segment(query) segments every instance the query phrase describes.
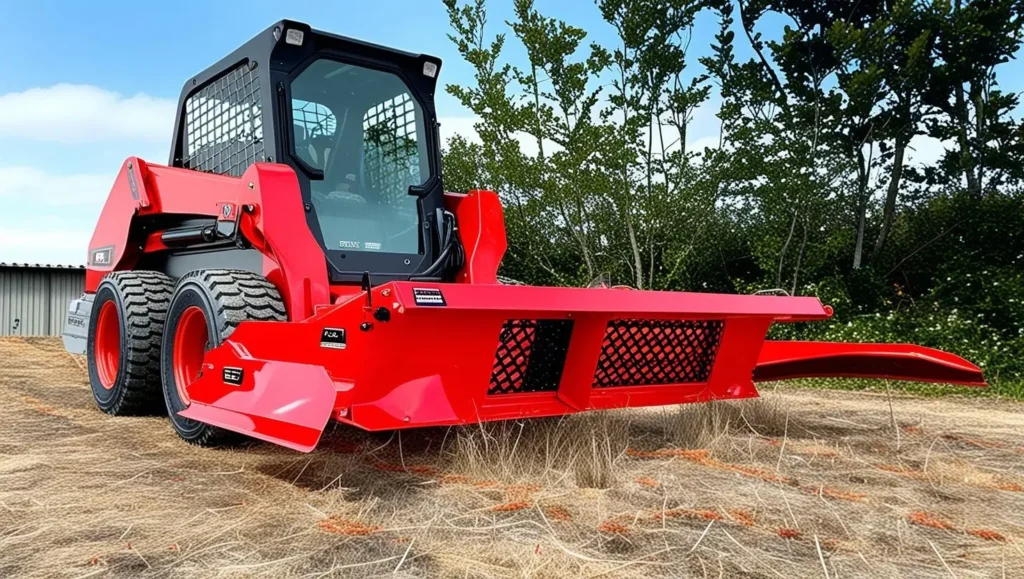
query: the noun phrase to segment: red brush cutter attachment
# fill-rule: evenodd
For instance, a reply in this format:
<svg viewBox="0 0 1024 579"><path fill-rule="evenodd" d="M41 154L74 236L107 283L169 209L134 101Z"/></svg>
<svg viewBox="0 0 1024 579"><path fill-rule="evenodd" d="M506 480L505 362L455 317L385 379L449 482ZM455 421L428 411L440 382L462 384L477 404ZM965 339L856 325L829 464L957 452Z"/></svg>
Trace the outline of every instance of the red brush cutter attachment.
<svg viewBox="0 0 1024 579"><path fill-rule="evenodd" d="M772 322L825 319L829 314L817 299L614 290L393 282L373 289L369 305L365 293L325 309L304 322L243 322L223 345L207 353L203 376L187 388L192 404L181 415L303 451L313 449L329 417L369 430L475 423L479 421L559 415L589 410L673 404L758 396L753 382L807 376L847 376L983 384L979 368L956 356L916 346L764 342Z"/></svg>

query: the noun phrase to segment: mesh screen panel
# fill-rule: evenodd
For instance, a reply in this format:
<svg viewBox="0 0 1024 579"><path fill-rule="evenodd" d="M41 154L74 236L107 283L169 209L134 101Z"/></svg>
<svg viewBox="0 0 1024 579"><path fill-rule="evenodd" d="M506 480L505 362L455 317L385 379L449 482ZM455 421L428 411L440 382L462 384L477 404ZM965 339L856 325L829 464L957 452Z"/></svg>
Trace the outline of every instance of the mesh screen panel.
<svg viewBox="0 0 1024 579"><path fill-rule="evenodd" d="M388 205L403 205L409 185L420 183L418 144L415 104L408 92L395 97L372 107L365 113L363 121L364 135L364 166L365 176L370 187L382 194L382 202Z"/></svg>
<svg viewBox="0 0 1024 579"><path fill-rule="evenodd" d="M336 116L325 106L318 103L292 99L293 121L296 128L302 130L301 137L304 139L333 136L337 126Z"/></svg>
<svg viewBox="0 0 1024 579"><path fill-rule="evenodd" d="M573 320L543 320L511 319L504 322L499 337L488 391L488 395L534 392L545 392L556 391L560 382L573 326Z"/></svg>
<svg viewBox="0 0 1024 579"><path fill-rule="evenodd" d="M185 105L185 147L182 163L183 167L200 171L239 177L253 162L265 161L261 107L259 93L260 86L258 74L246 62L229 71L188 98Z"/></svg>
<svg viewBox="0 0 1024 579"><path fill-rule="evenodd" d="M725 323L719 320L660 320L624 319L610 321L607 325L595 374L593 387L643 386L708 382Z"/></svg>

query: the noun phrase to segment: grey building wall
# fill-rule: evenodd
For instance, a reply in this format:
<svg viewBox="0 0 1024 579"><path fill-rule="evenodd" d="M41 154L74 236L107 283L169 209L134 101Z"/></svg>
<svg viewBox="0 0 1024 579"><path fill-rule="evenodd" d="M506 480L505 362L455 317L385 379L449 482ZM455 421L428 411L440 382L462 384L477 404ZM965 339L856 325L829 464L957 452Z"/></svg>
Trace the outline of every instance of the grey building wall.
<svg viewBox="0 0 1024 579"><path fill-rule="evenodd" d="M55 266L6 264L0 263L0 336L10 335L39 336L43 335L58 336L63 332L69 301L80 296L84 289L85 270L81 268L64 268Z"/></svg>

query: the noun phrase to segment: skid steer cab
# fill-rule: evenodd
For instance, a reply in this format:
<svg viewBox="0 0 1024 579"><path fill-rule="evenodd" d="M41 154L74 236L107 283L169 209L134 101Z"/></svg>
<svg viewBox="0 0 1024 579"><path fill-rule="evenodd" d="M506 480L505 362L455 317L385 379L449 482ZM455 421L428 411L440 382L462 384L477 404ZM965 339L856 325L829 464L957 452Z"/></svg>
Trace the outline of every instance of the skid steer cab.
<svg viewBox="0 0 1024 579"><path fill-rule="evenodd" d="M602 409L686 403L757 396L755 382L806 376L854 376L984 385L980 369L955 355L917 346L765 341L772 323L827 319L832 311L813 297L757 296L502 285L496 274L507 245L501 204L493 191L443 192L438 129L434 100L441 60L320 32L298 22L281 20L185 84L178 105L167 167L129 157L119 171L89 244L85 294L71 303L64 341L69 352L86 355L92 392L100 409L111 414L166 413L180 437L206 446L244 434L306 452L313 449L330 419L371 431L559 415Z"/></svg>

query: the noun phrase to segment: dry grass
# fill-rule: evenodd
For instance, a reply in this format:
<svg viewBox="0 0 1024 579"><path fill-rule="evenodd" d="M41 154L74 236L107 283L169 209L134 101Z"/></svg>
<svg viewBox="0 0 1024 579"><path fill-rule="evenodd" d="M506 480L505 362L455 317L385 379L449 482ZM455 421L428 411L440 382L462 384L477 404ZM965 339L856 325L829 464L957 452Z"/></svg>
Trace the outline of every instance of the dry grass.
<svg viewBox="0 0 1024 579"><path fill-rule="evenodd" d="M664 432L667 438L674 446L684 449L702 449L715 448L727 442L730 435L741 431L764 437L785 436L789 426L789 414L780 397L764 397L756 399L737 401L720 401L703 404L691 404L661 409Z"/></svg>
<svg viewBox="0 0 1024 579"><path fill-rule="evenodd" d="M623 413L603 412L568 417L478 424L473 427L451 430L447 436L453 440L443 443L439 459L448 470L473 473L487 479L510 481L524 480L541 481L549 484L572 483L581 488L610 488L615 481L615 463L626 451L629 438L629 416Z"/></svg>
<svg viewBox="0 0 1024 579"><path fill-rule="evenodd" d="M1020 435L1024 427L1024 404L894 397L892 416L884 396L778 388L759 400L573 416L565 418L372 435L332 426L317 451L306 456L263 444L220 450L198 449L177 441L164 418L111 418L94 409L80 362L63 353L56 339L0 339L0 577L237 577L403 576L408 577L640 577L663 576L783 577L1024 576L1024 477Z"/></svg>

